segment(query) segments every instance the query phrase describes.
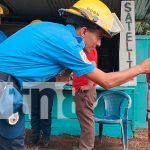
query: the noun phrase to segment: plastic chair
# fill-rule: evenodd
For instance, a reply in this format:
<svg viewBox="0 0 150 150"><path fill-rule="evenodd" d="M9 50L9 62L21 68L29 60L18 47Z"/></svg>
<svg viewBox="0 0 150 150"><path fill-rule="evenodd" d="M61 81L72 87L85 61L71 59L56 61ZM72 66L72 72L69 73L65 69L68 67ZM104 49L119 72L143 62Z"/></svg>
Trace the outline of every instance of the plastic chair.
<svg viewBox="0 0 150 150"><path fill-rule="evenodd" d="M127 150L128 148L128 110L131 106L132 102L130 96L127 94L121 91L107 91L100 93L100 94L97 98L96 105L101 101L103 100L104 104L104 114L103 118L96 118L95 116L95 122L98 123L99 123L99 137L101 142L102 142L102 138L103 124L120 124L121 126L122 139L123 145L124 150ZM126 107L122 105L125 103L126 103ZM124 112L123 112L124 114L122 116L122 108Z"/></svg>

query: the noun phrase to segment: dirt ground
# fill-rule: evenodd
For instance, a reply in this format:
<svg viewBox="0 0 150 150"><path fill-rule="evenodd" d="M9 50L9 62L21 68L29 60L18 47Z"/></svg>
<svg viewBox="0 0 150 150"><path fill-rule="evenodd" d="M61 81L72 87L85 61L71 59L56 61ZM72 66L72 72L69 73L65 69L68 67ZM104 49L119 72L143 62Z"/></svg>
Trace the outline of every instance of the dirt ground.
<svg viewBox="0 0 150 150"><path fill-rule="evenodd" d="M58 136L52 136L51 138L50 147L46 149L41 147L39 143L39 146L30 147L26 147L26 149L25 150L60 150L75 150L78 145L79 139L80 138L76 136L66 135L62 135ZM147 130L148 129L139 129L135 131L134 138L133 138L129 140L129 146L128 150L150 150L150 143L148 143ZM98 138L99 137L96 137L95 144L95 150L123 150L122 143L120 139L103 136L103 141L101 145ZM29 133L26 135L30 136ZM28 132L30 132L29 130Z"/></svg>

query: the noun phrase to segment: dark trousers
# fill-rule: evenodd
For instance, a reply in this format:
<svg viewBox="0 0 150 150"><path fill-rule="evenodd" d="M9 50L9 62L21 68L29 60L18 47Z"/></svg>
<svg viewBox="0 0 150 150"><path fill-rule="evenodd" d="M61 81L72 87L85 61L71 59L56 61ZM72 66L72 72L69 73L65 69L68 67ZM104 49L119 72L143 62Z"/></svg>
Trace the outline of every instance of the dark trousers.
<svg viewBox="0 0 150 150"><path fill-rule="evenodd" d="M52 118L51 120L52 111L53 101L55 93L53 89L47 88L45 88L39 92L39 90L36 90L36 89L32 91L31 100L31 122L32 136L40 136L41 131L43 135L44 136L49 136L51 132L51 126ZM48 102L48 107L47 105L48 110L47 119L41 119L41 101L42 96L47 96ZM52 79L47 82L55 82L55 79Z"/></svg>
<svg viewBox="0 0 150 150"><path fill-rule="evenodd" d="M18 128L17 125L12 128L10 126L9 128L7 124L1 124L0 130L1 134L0 139L0 150L23 150L25 149L24 144L24 121L23 124L22 122ZM14 86L14 89L12 88L10 89L14 90L13 93L14 99L16 98L17 103L18 102L15 106L17 107L17 111L21 111L20 110L22 107L23 106L19 103L21 102L20 95L21 97L20 92L15 91L15 89L15 88L20 90L19 85L16 79L10 75L0 72L0 78L1 82L5 81L6 82L13 82ZM5 100L9 102L11 102L7 99L9 99L9 94L8 96L5 92L2 94L6 95L5 94L7 95ZM4 106L3 105L2 103L5 102L1 98L1 102L2 102L0 105ZM6 133L5 137L4 135L3 137L3 133L5 134ZM9 130L7 132L7 128L11 130ZM5 120L0 120L2 121L1 123ZM23 115L22 113L19 115ZM8 136L8 138L4 138L6 137ZM18 135L16 134L17 132L18 134ZM22 127L22 131L21 129ZM10 136L11 138L9 138ZM2 132L3 131L5 132ZM11 136L12 134L12 137Z"/></svg>
<svg viewBox="0 0 150 150"><path fill-rule="evenodd" d="M0 150L24 150L24 136L19 136L21 137L18 137L14 139L6 139L2 137L0 137Z"/></svg>

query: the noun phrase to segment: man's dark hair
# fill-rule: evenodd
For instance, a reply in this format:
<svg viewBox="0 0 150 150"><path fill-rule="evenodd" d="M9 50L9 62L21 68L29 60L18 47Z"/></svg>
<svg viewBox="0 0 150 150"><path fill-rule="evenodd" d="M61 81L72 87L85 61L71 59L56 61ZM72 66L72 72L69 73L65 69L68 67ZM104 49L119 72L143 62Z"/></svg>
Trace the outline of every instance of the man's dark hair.
<svg viewBox="0 0 150 150"><path fill-rule="evenodd" d="M66 20L66 24L71 24L77 29L81 27L87 27L87 28L92 30L95 29L95 30L100 29L100 27L93 23L89 20L79 16L71 14L71 15L68 16Z"/></svg>

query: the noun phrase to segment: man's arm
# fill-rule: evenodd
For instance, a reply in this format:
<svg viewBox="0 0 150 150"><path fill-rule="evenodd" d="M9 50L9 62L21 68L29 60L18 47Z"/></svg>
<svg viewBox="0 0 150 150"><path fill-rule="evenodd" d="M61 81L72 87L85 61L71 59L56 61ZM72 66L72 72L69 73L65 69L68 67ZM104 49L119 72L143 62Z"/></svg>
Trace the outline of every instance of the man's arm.
<svg viewBox="0 0 150 150"><path fill-rule="evenodd" d="M101 69L96 69L93 71L87 74L86 75L87 79L88 78L99 85L106 89L108 89L122 84L130 80L136 76L143 73L150 73L150 59L148 59L146 60L140 64L136 66L126 70L118 72L106 73L100 70Z"/></svg>

